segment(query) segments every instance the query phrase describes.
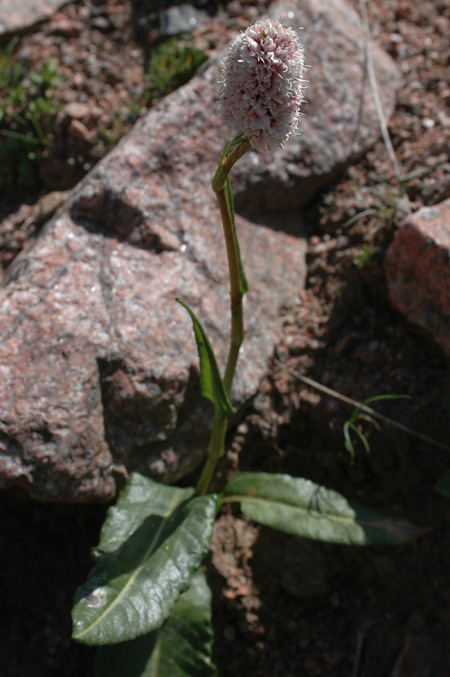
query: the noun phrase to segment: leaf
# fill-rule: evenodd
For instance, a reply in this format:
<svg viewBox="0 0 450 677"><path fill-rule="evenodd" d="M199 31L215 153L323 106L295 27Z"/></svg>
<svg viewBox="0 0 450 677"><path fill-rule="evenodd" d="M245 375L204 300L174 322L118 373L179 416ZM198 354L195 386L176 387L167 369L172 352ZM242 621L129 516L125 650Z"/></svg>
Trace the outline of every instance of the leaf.
<svg viewBox="0 0 450 677"><path fill-rule="evenodd" d="M366 437L362 431L351 421L346 421L343 427L344 441L345 446L351 457L352 464L354 462L355 452L353 444L350 436L349 429L353 430L357 434L363 445L367 454L371 453L370 452L370 446Z"/></svg>
<svg viewBox="0 0 450 677"><path fill-rule="evenodd" d="M239 271L240 285L240 291L243 296L248 292L248 284L246 276L241 257L240 249L237 234L235 222L234 202L230 182L229 175L227 175L225 193L230 212L237 253Z"/></svg>
<svg viewBox="0 0 450 677"><path fill-rule="evenodd" d="M346 449L349 453L351 457L351 461L353 465L355 457L355 451L351 437L349 431L350 426L353 425L350 421L345 421L343 428L344 440L344 444Z"/></svg>
<svg viewBox="0 0 450 677"><path fill-rule="evenodd" d="M210 400L226 414L231 414L236 412L227 395L224 386L219 370L213 349L202 325L187 303L177 297L176 301L186 309L192 320L194 332L196 340L200 363L200 379L202 395Z"/></svg>
<svg viewBox="0 0 450 677"><path fill-rule="evenodd" d="M162 485L134 472L116 506L109 509L101 532L100 545L92 551L96 565L85 584L78 589L72 614L74 640L91 645L110 644L129 640L160 627L172 612L180 594L186 590L193 574L207 553L216 513L216 497L212 495L193 498L194 488L181 489Z"/></svg>
<svg viewBox="0 0 450 677"><path fill-rule="evenodd" d="M220 161L223 162L223 161L233 149L237 146L244 140L244 136L242 132L240 133L227 142L221 154Z"/></svg>
<svg viewBox="0 0 450 677"><path fill-rule="evenodd" d="M211 660L213 633L211 622L211 593L202 570L198 569L193 576L190 586L179 598L172 614L160 629L131 641L101 648L96 656L96 677L181 677L213 677L217 672Z"/></svg>
<svg viewBox="0 0 450 677"><path fill-rule="evenodd" d="M439 481L438 481L434 487L434 490L441 495L445 497L450 497L450 470L445 470L443 475Z"/></svg>
<svg viewBox="0 0 450 677"><path fill-rule="evenodd" d="M358 405L352 412L350 419L351 422L356 422L360 416L360 413L364 406L378 401L398 399L411 399L411 396L407 395L385 394L371 397L365 400Z"/></svg>
<svg viewBox="0 0 450 677"><path fill-rule="evenodd" d="M240 473L229 482L222 496L223 501L240 501L242 512L248 517L260 523L282 531L304 537L327 542L356 545L377 544L398 544L416 537L428 531L415 526L404 520L387 516L349 501L337 492L327 489L308 480L279 474L253 473Z"/></svg>

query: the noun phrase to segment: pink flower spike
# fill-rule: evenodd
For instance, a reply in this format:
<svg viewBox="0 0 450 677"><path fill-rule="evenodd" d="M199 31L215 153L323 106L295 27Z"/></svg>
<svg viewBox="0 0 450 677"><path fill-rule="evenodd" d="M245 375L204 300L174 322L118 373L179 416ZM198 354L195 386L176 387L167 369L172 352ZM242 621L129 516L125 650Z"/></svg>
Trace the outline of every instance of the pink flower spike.
<svg viewBox="0 0 450 677"><path fill-rule="evenodd" d="M223 63L223 67L220 98L220 116L236 132L241 132L254 150L262 151L279 147L297 130L300 114L300 107L304 99L305 82L302 78L305 70L303 48L295 31L291 27L285 28L277 21L266 19L258 21L235 38Z"/></svg>

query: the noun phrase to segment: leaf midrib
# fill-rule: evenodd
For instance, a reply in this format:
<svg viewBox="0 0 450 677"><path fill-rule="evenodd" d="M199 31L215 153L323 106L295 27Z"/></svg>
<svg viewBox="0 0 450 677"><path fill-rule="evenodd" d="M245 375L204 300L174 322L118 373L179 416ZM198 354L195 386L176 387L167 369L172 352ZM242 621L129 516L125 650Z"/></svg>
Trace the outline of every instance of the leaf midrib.
<svg viewBox="0 0 450 677"><path fill-rule="evenodd" d="M362 524L357 520L356 515L352 518L320 512L317 510L275 500L276 499L268 499L264 497L252 496L245 496L235 494L237 495L227 495L222 497L222 502L241 502L246 501L263 503L269 506L277 505L281 507L288 508L302 512L310 516L323 518L339 522L345 522L351 525L358 524L358 525Z"/></svg>
<svg viewBox="0 0 450 677"><path fill-rule="evenodd" d="M78 640L93 630L115 607L122 599L127 591L134 582L138 576L149 557L165 525L165 521L170 514L177 503L179 495L183 495L183 490L178 490L174 495L166 511L163 515L163 519L160 526L156 532L153 539L144 554L138 567L133 572L128 581L114 600L96 619L94 622L75 637Z"/></svg>

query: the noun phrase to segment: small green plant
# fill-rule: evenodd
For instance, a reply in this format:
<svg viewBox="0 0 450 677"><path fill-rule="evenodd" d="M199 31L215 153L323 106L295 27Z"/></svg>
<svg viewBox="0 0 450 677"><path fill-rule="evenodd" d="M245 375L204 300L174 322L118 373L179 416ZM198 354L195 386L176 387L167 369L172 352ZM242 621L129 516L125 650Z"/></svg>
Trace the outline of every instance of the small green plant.
<svg viewBox="0 0 450 677"><path fill-rule="evenodd" d="M354 259L354 265L361 270L367 268L373 267L375 265L376 257L376 250L370 249L367 245L363 244L362 247L362 252L359 256Z"/></svg>
<svg viewBox="0 0 450 677"><path fill-rule="evenodd" d="M0 150L0 189L11 185L35 186L38 181L38 168L42 152L49 144L55 119L60 107L54 95L54 88L64 81L59 75L56 61L43 62L37 70L30 70L24 60L14 59L14 49L15 43L11 42L7 47L0 50L0 135L1 139Z"/></svg>
<svg viewBox="0 0 450 677"><path fill-rule="evenodd" d="M368 433L364 432L360 424L363 420L370 422L375 428L380 429L380 427L373 415L369 413L368 405L376 401L395 399L409 399L409 395L391 395L380 395L369 398L360 404L353 410L349 419L344 423L343 430L345 447L349 453L353 463L355 456L355 450L353 442L351 438L351 431L356 435L362 443L366 453L370 454L370 447L368 439Z"/></svg>
<svg viewBox="0 0 450 677"><path fill-rule="evenodd" d="M303 97L304 52L294 31L270 20L260 20L235 39L225 63L221 97L221 115L233 128L242 130L224 148L212 184L219 206L228 257L230 290L230 345L223 378L205 328L187 303L177 298L191 320L199 356L201 393L214 404L214 419L205 462L196 487L181 488L161 485L138 473L133 473L115 507L110 508L101 532L99 545L93 552L95 566L86 583L78 589L72 614L74 639L85 644L101 646L96 665L97 677L146 677L186 677L215 675L216 670L211 660L212 629L209 590L200 564L207 554L217 513L225 503L237 503L244 515L262 524L297 536L350 545L402 543L421 534L422 530L398 518L384 517L306 479L262 472L242 472L234 476L218 494L209 491L218 461L225 453L225 438L229 416L235 411L230 398L241 345L244 339L243 298L248 289L238 243L229 175L233 167L247 151L275 149L296 130ZM249 100L259 90L259 104L249 112L243 101ZM273 81L279 84L274 97Z"/></svg>
<svg viewBox="0 0 450 677"><path fill-rule="evenodd" d="M145 96L147 104L168 94L187 82L207 58L204 52L197 50L191 35L187 34L169 39L154 50L149 59L147 80L148 86Z"/></svg>
<svg viewBox="0 0 450 677"><path fill-rule="evenodd" d="M97 134L97 139L103 146L103 153L107 152L118 143L119 140L127 133L134 122L137 116L132 114L125 120L120 112L115 112L108 127L104 126L98 129Z"/></svg>

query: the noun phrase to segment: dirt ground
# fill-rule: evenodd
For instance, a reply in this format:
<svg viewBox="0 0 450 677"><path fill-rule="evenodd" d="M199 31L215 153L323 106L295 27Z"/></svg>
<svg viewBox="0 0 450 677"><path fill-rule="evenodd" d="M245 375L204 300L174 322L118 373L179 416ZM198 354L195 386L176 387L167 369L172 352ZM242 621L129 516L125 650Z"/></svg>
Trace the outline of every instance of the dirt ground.
<svg viewBox="0 0 450 677"><path fill-rule="evenodd" d="M389 303L383 267L384 254L399 223L403 203L384 144L380 141L358 164L350 167L306 211L309 234L307 287L284 314L284 337L277 349L271 371L250 408L228 434L228 451L219 469L216 489L237 469L287 473L311 479L366 504L401 515L430 532L410 544L394 548L353 548L310 542L255 525L230 506L220 514L205 569L213 590L214 656L221 677L249 676L256 677L450 677L450 501L435 490L436 484L450 466L450 364L426 333L410 325ZM57 58L69 82L58 90L62 103L73 101L81 90L92 114L75 148L61 116L33 195L19 187L0 206L0 261L5 270L40 225L28 222L37 198L50 191L69 189L133 122L129 99L142 100L145 56L158 39L156 14L145 27L149 39L142 38L144 0L131 6L123 0L83 1L67 5L54 19L21 38L15 49L32 60ZM0 612L3 630L0 637L0 674L4 677L91 677L95 650L72 643L70 613L75 587L84 581L91 566L89 549L97 543L105 506L56 506L36 503L13 493L0 494L2 522L0 529ZM371 33L400 65L405 79L389 129L412 210L450 198L450 88L447 74L450 64L450 1L382 0L369 4ZM355 440L355 461L344 447L343 426L353 408L301 380L303 376L358 401L386 393L411 397L374 403L376 411L432 439L428 441L391 425L360 422L370 442L370 454ZM226 8L204 3L212 18L196 35L203 48L212 49L253 18L256 4L234 0ZM117 80L116 57L121 52L123 80ZM110 132L99 136L92 133L100 126ZM95 56L88 45L101 45Z"/></svg>

